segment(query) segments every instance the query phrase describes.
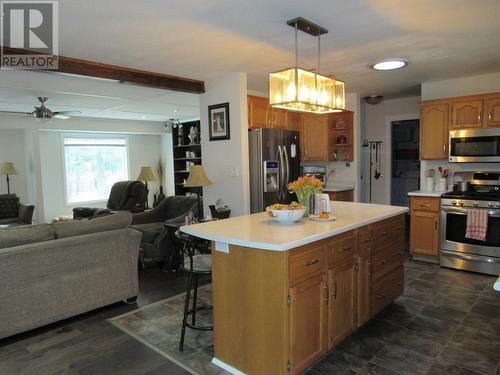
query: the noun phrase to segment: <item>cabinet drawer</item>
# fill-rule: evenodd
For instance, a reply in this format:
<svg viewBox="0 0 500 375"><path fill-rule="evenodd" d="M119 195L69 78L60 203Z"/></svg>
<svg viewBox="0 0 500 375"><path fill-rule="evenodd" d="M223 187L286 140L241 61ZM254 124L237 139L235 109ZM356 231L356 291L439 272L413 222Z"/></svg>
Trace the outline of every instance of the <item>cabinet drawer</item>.
<svg viewBox="0 0 500 375"><path fill-rule="evenodd" d="M411 210L429 211L438 212L440 207L440 198L415 197L412 197L411 202Z"/></svg>
<svg viewBox="0 0 500 375"><path fill-rule="evenodd" d="M373 245L378 247L379 245L382 246L391 242L397 239L403 239L404 235L404 217L401 215L397 217L389 219L376 223L372 227L372 235Z"/></svg>
<svg viewBox="0 0 500 375"><path fill-rule="evenodd" d="M340 263L354 258L355 242L354 234L352 231L338 236L328 244L328 260L329 264Z"/></svg>
<svg viewBox="0 0 500 375"><path fill-rule="evenodd" d="M380 280L372 285L371 304L372 315L376 313L382 309L403 293L404 289L404 269L402 265L401 266L385 276Z"/></svg>
<svg viewBox="0 0 500 375"><path fill-rule="evenodd" d="M371 231L369 227L364 227L357 230L357 250L359 254L363 253L370 250L372 238L371 233Z"/></svg>
<svg viewBox="0 0 500 375"><path fill-rule="evenodd" d="M320 273L325 269L326 262L325 259L325 245L321 245L310 249L300 251L291 255L289 259L290 265L290 279L292 283Z"/></svg>
<svg viewBox="0 0 500 375"><path fill-rule="evenodd" d="M372 266L373 280L375 280L386 275L390 271L397 267L402 267L403 261L404 260L403 253L403 245L402 241L396 240L384 246L374 253L372 251Z"/></svg>

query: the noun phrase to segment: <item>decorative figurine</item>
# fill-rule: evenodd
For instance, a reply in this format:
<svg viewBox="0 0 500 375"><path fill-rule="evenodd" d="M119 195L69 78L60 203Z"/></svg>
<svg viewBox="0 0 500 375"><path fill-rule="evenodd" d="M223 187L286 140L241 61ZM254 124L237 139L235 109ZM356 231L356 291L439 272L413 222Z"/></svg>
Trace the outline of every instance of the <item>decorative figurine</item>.
<svg viewBox="0 0 500 375"><path fill-rule="evenodd" d="M190 140L190 145L195 144L197 143L198 131L196 127L195 126L191 126L188 137Z"/></svg>

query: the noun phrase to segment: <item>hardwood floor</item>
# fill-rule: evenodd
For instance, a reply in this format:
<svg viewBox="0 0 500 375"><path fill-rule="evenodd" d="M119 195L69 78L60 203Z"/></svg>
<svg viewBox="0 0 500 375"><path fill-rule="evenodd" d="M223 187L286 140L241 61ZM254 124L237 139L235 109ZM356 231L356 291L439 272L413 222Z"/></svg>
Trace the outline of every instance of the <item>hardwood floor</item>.
<svg viewBox="0 0 500 375"><path fill-rule="evenodd" d="M107 319L163 299L185 292L186 280L182 273L165 273L158 269L140 270L140 291L136 306L119 303L112 305L6 339L0 340L0 375L21 374L34 374L38 375L55 374L138 374L150 375L157 374L189 374L184 370L110 324Z"/></svg>

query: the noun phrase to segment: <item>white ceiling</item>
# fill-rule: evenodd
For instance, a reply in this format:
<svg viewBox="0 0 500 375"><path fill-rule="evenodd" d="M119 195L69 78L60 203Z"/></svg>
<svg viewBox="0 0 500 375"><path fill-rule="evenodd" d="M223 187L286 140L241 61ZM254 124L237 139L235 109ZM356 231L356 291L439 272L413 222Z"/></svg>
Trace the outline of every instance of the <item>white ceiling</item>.
<svg viewBox="0 0 500 375"><path fill-rule="evenodd" d="M346 81L349 92L355 92L361 95L380 94L390 97L419 94L420 82L491 72L500 70L500 0L312 0L308 1L284 0L152 0L140 2L117 0L65 0L59 2L59 42L61 55L203 80L228 72L248 72L248 88L253 91L267 92L267 73L294 65L293 29L286 25L286 19L302 16L329 29L329 33L322 37L321 72ZM172 117L183 120L199 118L199 99L198 95L120 84L116 82L57 74L1 70L0 75L0 110L29 111L37 104L36 96L49 96L47 106L54 111L79 110L82 116L140 120L163 121ZM300 32L299 41L299 65L308 68L316 66L316 39ZM390 72L377 72L370 69L369 64L388 57L400 57L409 60L408 68Z"/></svg>
<svg viewBox="0 0 500 375"><path fill-rule="evenodd" d="M267 73L293 65L293 29L286 25L286 19L302 16L329 29L329 33L322 38L322 73L331 74L346 81L350 92L399 96L418 93L420 82L476 74L500 70L500 0L338 0L152 0L139 2L118 0L60 0L60 54L65 55L204 80L226 72L236 71L247 72L249 90L267 92ZM299 42L300 66L315 67L316 40L302 33ZM409 66L403 70L390 72L375 72L368 67L371 63L387 57L401 57L410 61Z"/></svg>
<svg viewBox="0 0 500 375"><path fill-rule="evenodd" d="M31 112L34 106L39 106L38 96L49 96L46 106L53 111L81 111L77 116L148 121L164 121L170 118L178 118L182 120L199 119L199 95L118 83L113 81L55 73L50 73L14 70L0 70L0 111Z"/></svg>

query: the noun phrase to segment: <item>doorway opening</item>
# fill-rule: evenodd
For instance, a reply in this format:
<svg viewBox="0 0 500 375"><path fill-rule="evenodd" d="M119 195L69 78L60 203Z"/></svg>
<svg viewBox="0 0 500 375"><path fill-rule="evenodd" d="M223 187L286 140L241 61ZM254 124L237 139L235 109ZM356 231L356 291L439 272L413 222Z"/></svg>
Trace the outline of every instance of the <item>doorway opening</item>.
<svg viewBox="0 0 500 375"><path fill-rule="evenodd" d="M419 136L419 119L414 119L410 120L391 121L391 136L392 156L391 165L392 169L391 178L391 205L404 206L409 207L409 198L407 193L411 191L419 190L420 184Z"/></svg>

